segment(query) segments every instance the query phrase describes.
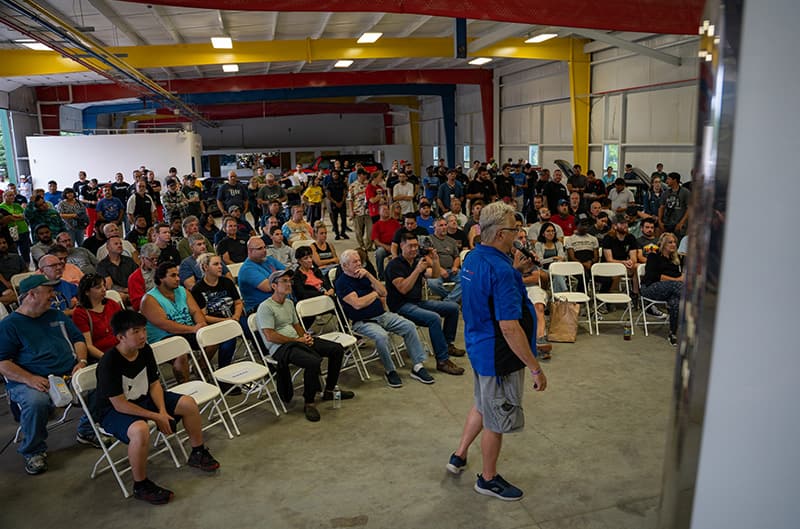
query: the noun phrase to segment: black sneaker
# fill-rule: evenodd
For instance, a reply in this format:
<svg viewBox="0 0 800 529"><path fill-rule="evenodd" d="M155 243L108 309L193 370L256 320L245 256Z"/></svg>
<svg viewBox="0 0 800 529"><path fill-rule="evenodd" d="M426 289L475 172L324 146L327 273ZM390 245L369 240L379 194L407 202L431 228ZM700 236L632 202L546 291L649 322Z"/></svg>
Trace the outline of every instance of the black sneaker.
<svg viewBox="0 0 800 529"><path fill-rule="evenodd" d="M87 435L84 435L79 432L76 437L76 441L80 444L86 445L87 446L91 446L97 449L101 449L102 447L96 436L92 433Z"/></svg>
<svg viewBox="0 0 800 529"><path fill-rule="evenodd" d="M676 335L672 333L670 333L668 337L668 340L671 346L677 346L678 344L678 340Z"/></svg>
<svg viewBox="0 0 800 529"><path fill-rule="evenodd" d="M341 398L343 400L349 400L354 398L355 396L354 392L347 390L340 390ZM334 400L334 391L324 391L322 395L322 401L329 401Z"/></svg>
<svg viewBox="0 0 800 529"><path fill-rule="evenodd" d="M133 494L136 499L148 502L154 505L162 505L167 503L174 497L174 493L168 489L164 489L148 479L147 479L138 486L134 484Z"/></svg>
<svg viewBox="0 0 800 529"><path fill-rule="evenodd" d="M401 379L398 373L393 370L393 371L386 373L385 376L388 386L394 388L400 388L403 384Z"/></svg>
<svg viewBox="0 0 800 529"><path fill-rule="evenodd" d="M435 381L431 375L427 371L424 367L422 367L415 371L412 369L410 376L414 379L425 384L433 384Z"/></svg>
<svg viewBox="0 0 800 529"><path fill-rule="evenodd" d="M206 472L212 472L218 469L220 465L210 453L204 445L201 449L193 449L188 460L188 465Z"/></svg>
<svg viewBox="0 0 800 529"><path fill-rule="evenodd" d="M512 485L505 480L498 474L491 480L484 480L482 475L478 474L474 490L480 494L494 497L506 501L516 501L522 499L523 493L519 488Z"/></svg>
<svg viewBox="0 0 800 529"><path fill-rule="evenodd" d="M662 319L667 319L668 315L664 313L654 306L650 306L646 311L647 314L655 318Z"/></svg>
<svg viewBox="0 0 800 529"><path fill-rule="evenodd" d="M453 474L457 475L464 471L466 467L467 463L466 459L460 457L453 453L450 457L448 464L446 465L446 469Z"/></svg>
<svg viewBox="0 0 800 529"><path fill-rule="evenodd" d="M41 474L47 471L48 467L47 462L47 453L41 453L25 458L25 471L30 475L36 475Z"/></svg>
<svg viewBox="0 0 800 529"><path fill-rule="evenodd" d="M321 417L319 412L314 405L304 405L304 413L307 420L311 422L316 422L320 421Z"/></svg>
<svg viewBox="0 0 800 529"><path fill-rule="evenodd" d="M341 235L342 239L348 240L350 239L348 235L345 233ZM352 231L350 230L349 230L347 231Z"/></svg>

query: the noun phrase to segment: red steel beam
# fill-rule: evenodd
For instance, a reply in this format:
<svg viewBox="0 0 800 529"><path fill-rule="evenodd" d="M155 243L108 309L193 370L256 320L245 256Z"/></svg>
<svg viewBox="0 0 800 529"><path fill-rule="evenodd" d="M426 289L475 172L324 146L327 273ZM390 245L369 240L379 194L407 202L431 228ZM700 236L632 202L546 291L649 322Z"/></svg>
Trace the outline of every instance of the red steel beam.
<svg viewBox="0 0 800 529"><path fill-rule="evenodd" d="M382 12L425 15L553 26L564 26L605 30L661 33L666 34L696 34L706 0L605 0L599 3L582 0L542 0L536 3L525 0L439 0L435 2L428 0L315 0L273 0L268 2L254 0L127 0L138 3L213 9L258 11L319 12Z"/></svg>

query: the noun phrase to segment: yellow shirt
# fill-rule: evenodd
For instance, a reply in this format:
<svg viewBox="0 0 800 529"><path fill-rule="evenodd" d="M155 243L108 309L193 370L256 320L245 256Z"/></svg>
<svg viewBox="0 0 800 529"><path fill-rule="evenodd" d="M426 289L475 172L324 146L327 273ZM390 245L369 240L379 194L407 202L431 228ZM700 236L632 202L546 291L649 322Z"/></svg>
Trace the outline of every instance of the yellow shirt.
<svg viewBox="0 0 800 529"><path fill-rule="evenodd" d="M302 195L309 203L314 204L318 204L322 202L322 190L321 186L310 185Z"/></svg>

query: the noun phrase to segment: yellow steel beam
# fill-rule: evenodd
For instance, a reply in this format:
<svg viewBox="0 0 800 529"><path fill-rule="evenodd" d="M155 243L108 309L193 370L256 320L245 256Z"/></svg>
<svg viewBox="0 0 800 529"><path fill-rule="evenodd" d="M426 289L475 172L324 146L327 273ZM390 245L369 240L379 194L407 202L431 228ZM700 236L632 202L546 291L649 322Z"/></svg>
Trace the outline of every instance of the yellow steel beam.
<svg viewBox="0 0 800 529"><path fill-rule="evenodd" d="M236 63L240 64L270 62L321 61L375 59L453 57L453 42L451 37L438 38L394 39L386 37L371 45L359 45L352 39L289 40L246 42L235 42L233 50L214 50L209 43L183 44L160 46L143 46L106 48L109 53L124 60L129 65L138 69L162 67L166 68ZM55 52L46 52L27 50L5 49L0 51L0 77L64 74L85 71L81 66ZM503 41L482 49L478 55L486 57L556 60L570 60L574 48L571 38L555 39L539 44L524 44L520 38ZM93 59L86 59L104 70L109 68Z"/></svg>
<svg viewBox="0 0 800 529"><path fill-rule="evenodd" d="M568 63L570 87L570 97L573 146L573 163L581 165L584 170L589 166L590 95L591 87L591 68L589 55L583 52L584 41L574 39L572 47L572 55Z"/></svg>

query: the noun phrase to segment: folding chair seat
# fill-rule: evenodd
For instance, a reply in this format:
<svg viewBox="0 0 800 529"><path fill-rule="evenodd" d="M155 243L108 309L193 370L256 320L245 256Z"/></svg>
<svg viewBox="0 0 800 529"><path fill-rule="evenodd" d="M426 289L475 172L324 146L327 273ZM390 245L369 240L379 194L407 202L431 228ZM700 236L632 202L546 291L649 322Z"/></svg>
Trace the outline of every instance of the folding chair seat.
<svg viewBox="0 0 800 529"><path fill-rule="evenodd" d="M121 476L131 470L130 464L120 469L121 464L128 462L127 449L125 455L116 459L110 454L118 445L123 444L120 440L116 439L109 445L105 439L108 435L97 422L88 404L86 393L95 389L97 385L96 374L97 364L80 369L72 378L72 386L89 421L103 453L96 461L90 474L91 480L108 470L111 470L125 498L130 497L130 492L123 482ZM147 421L151 436L157 432L154 443L155 446L160 440L164 440L164 447L159 450L149 452L148 459L167 451L170 453L176 468L180 468L180 464L170 443L170 439L176 438L176 433L166 437L157 430L157 425L152 421ZM100 466L105 461L106 466Z"/></svg>
<svg viewBox="0 0 800 529"><path fill-rule="evenodd" d="M106 292L105 297L113 300L117 302L123 309L126 308L125 304L119 292L114 290L108 289Z"/></svg>
<svg viewBox="0 0 800 529"><path fill-rule="evenodd" d="M234 263L232 264L226 265L232 277L235 284L238 284L238 275L243 263Z"/></svg>
<svg viewBox="0 0 800 529"><path fill-rule="evenodd" d="M624 323L627 312L631 333L634 334L633 320L632 315L632 300L630 296L628 280L627 279L627 270L623 264L619 263L595 263L591 268L592 284L594 295L594 315L596 332L599 334L599 327L600 319L598 309L602 305L610 303L615 304L625 304L626 308L619 321L604 321L601 323ZM596 278L600 277L620 277L620 289L624 284L624 292L602 293L598 291Z"/></svg>
<svg viewBox="0 0 800 529"><path fill-rule="evenodd" d="M589 303L590 300L585 279L584 268L582 264L577 262L553 262L550 266L548 271L551 277L550 285L551 293L551 300L561 300L573 303L584 304L586 310L588 327L590 334L593 334L592 326L591 311ZM568 286L569 290L565 292L553 292L554 281L552 281L552 276L563 276ZM572 277L576 280L578 284L583 286L583 292L577 292L573 290Z"/></svg>
<svg viewBox="0 0 800 529"><path fill-rule="evenodd" d="M265 402L271 403L276 416L280 415L268 385L273 376L268 365L257 363L238 321L227 320L200 328L196 334L203 357L207 365L211 366L205 349L210 346L217 345L232 339L242 338L247 354L246 359L215 370L211 370L211 374L218 387L222 384L229 384L231 388L222 393L222 399L237 435L242 435L234 417ZM234 387L239 387L245 395L244 400L233 408L229 406L226 396L232 391ZM250 396L256 394L256 402L248 404ZM265 397L261 400L262 393Z"/></svg>
<svg viewBox="0 0 800 529"><path fill-rule="evenodd" d="M214 411L218 416L217 420L204 425L203 430L222 423L230 440L234 437L228 425L224 415L219 405L223 402L220 389L217 385L207 382L189 342L182 336L171 336L151 345L158 366L168 363L183 355L187 355L201 380L191 380L169 388L171 392L192 397L196 402L200 410L201 415L210 409L209 420L213 418ZM183 450L183 444L179 447Z"/></svg>
<svg viewBox="0 0 800 529"><path fill-rule="evenodd" d="M669 325L669 319L662 318L655 322L648 323L647 318L647 311L653 307L660 304L664 307L668 307L666 301L664 301L647 298L642 294L644 277L646 268L644 264L640 264L637 268L637 275L639 280L641 313L637 316L636 323L638 324L640 318L643 322L645 336L649 336L648 329L648 325Z"/></svg>

